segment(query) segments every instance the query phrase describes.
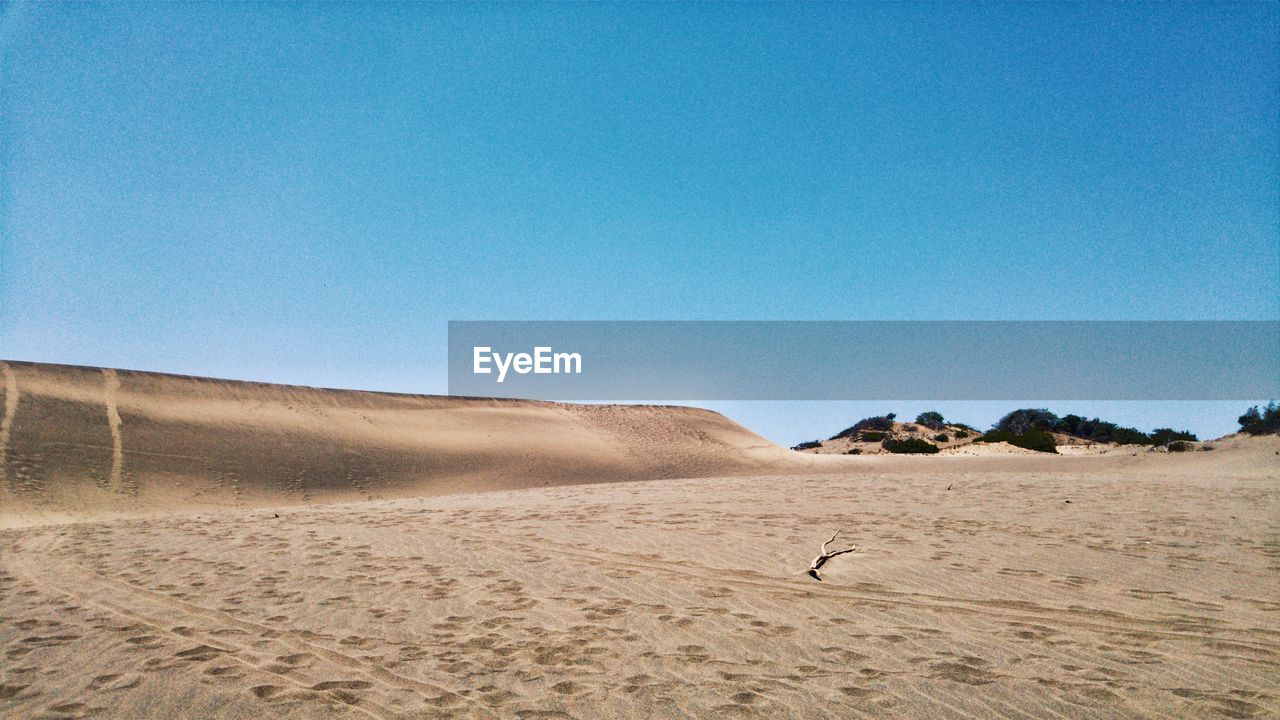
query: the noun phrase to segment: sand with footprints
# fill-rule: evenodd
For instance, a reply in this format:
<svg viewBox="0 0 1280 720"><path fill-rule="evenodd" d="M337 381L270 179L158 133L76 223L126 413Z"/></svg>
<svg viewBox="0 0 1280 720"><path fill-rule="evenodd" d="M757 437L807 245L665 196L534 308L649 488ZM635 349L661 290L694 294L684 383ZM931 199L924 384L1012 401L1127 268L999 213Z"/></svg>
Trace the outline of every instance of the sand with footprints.
<svg viewBox="0 0 1280 720"><path fill-rule="evenodd" d="M420 718L881 717L1256 717L1280 715L1280 445L1275 438L1223 440L1213 452L1046 456L835 457L820 461L781 449L711 412L662 408L597 408L345 393L142 374L9 363L5 366L0 541L0 717ZM811 578L813 558L838 529L831 556Z"/></svg>

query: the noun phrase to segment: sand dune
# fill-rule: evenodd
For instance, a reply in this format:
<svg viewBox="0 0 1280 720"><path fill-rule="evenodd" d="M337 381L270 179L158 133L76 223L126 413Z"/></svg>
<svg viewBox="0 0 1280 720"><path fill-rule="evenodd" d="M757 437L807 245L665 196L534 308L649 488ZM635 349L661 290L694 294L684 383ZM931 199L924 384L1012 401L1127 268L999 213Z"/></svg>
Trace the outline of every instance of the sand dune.
<svg viewBox="0 0 1280 720"><path fill-rule="evenodd" d="M288 505L606 481L812 471L830 465L781 448L718 414L700 409L659 406L599 406L342 391L69 366L0 362L4 400L0 431L0 525L160 510Z"/></svg>
<svg viewBox="0 0 1280 720"><path fill-rule="evenodd" d="M9 718L768 718L1235 718L1280 716L1280 438L1215 440L1212 453L1123 452L1077 457L1040 454L831 457L827 466L805 464L714 413L668 408L621 409L350 393L11 363L5 368L3 508L23 526L0 531L0 717ZM820 583L805 574L821 543L836 529L859 549L828 561ZM680 472L733 474L776 463L788 468L750 475L625 481ZM148 509L149 517L121 517L132 502ZM49 524L57 513L93 521Z"/></svg>

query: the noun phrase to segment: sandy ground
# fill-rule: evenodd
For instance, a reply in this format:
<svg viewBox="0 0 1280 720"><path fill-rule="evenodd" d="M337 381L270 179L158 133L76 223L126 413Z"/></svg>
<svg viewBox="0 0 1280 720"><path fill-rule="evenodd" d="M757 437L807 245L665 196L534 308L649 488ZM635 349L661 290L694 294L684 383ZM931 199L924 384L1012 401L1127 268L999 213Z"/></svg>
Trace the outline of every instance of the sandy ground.
<svg viewBox="0 0 1280 720"><path fill-rule="evenodd" d="M1039 458L951 459L868 466L867 473L633 482L136 520L123 520L9 530L0 535L0 713L8 717L726 717L1247 717L1280 714L1280 536L1275 449L1260 445L1187 457L1089 458L1089 469L1059 472L1060 458ZM861 549L828 562L821 584L804 575L817 546L837 527Z"/></svg>
<svg viewBox="0 0 1280 720"><path fill-rule="evenodd" d="M0 537L0 718L404 718L895 717L922 718L1280 717L1280 438L1217 440L1211 453L1120 452L1080 457L1002 452L924 456L816 456L784 451L714 413L673 408L599 408L351 393L6 363L0 428ZM820 544L837 529L859 549L827 562L821 583L805 573Z"/></svg>

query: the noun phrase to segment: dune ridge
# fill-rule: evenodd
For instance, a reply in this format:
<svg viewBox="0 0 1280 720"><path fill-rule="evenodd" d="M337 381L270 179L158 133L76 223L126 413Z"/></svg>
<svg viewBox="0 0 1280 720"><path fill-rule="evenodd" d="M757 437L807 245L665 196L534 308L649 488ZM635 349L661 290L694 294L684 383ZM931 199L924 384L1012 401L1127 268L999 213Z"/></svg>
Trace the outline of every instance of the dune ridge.
<svg viewBox="0 0 1280 720"><path fill-rule="evenodd" d="M0 424L0 524L162 510L292 505L594 482L809 471L824 466L811 458L787 451L712 411L672 406L592 406L530 401L412 395L302 387L111 369L8 361L1 364L4 411Z"/></svg>

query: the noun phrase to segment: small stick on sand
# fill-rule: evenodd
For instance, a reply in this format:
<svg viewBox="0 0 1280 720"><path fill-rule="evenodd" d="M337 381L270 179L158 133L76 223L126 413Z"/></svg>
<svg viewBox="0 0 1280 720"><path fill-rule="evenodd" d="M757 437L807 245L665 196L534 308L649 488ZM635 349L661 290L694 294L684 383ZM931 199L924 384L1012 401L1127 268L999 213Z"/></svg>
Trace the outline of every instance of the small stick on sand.
<svg viewBox="0 0 1280 720"><path fill-rule="evenodd" d="M819 581L823 581L818 570L830 559L838 555L851 552L857 549L857 545L852 545L845 549L831 552L827 552L827 546L836 539L839 534L840 530L837 530L833 535L830 540L822 544L821 551L819 555L815 557L808 572L810 576Z"/></svg>

